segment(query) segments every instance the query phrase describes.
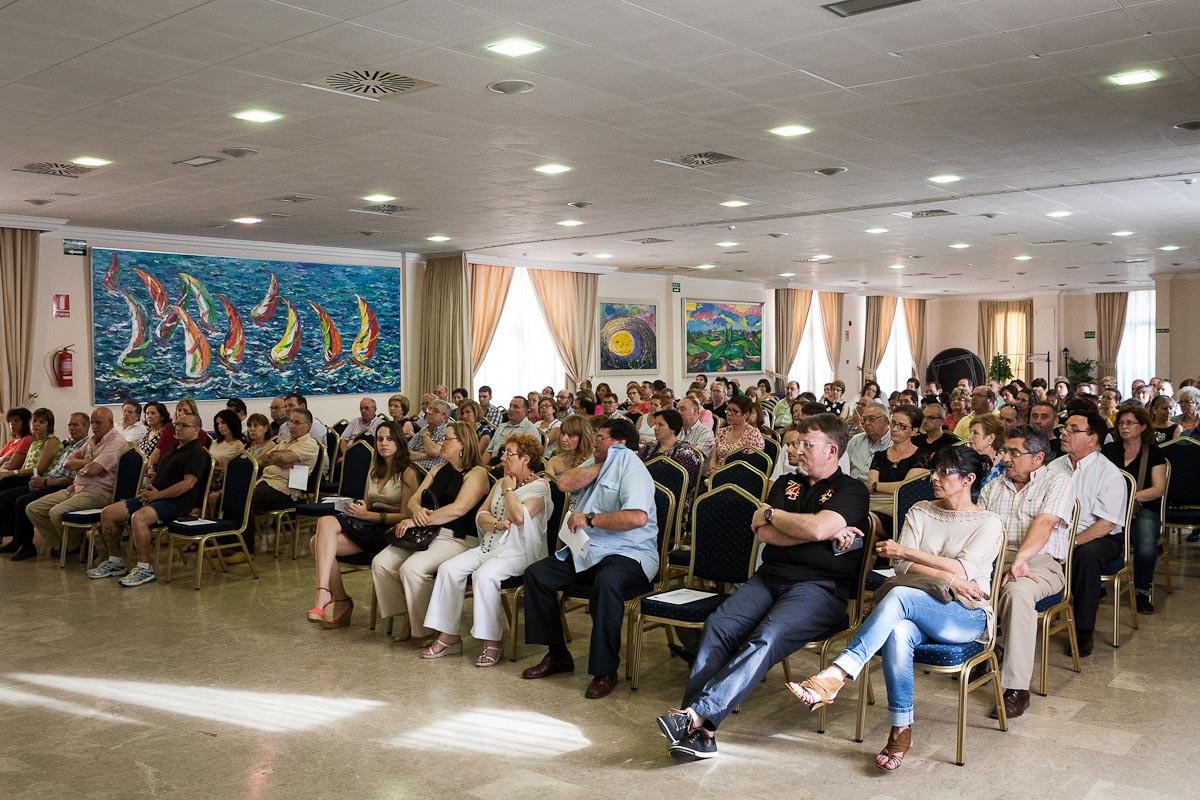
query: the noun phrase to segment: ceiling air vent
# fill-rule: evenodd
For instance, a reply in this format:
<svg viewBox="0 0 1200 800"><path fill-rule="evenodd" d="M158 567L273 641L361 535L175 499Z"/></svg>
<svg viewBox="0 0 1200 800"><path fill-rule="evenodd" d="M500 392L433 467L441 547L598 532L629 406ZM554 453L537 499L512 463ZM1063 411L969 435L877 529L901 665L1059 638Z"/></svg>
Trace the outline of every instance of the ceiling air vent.
<svg viewBox="0 0 1200 800"><path fill-rule="evenodd" d="M645 272L654 272L661 271L666 268L662 266L645 266L643 267L638 267L632 268L632 271Z"/></svg>
<svg viewBox="0 0 1200 800"><path fill-rule="evenodd" d="M822 7L838 16L843 18L894 7L907 4L918 0L839 0L841 1L823 5Z"/></svg>
<svg viewBox="0 0 1200 800"><path fill-rule="evenodd" d="M277 198L278 202L293 203L301 203L311 201L315 199L315 197L302 195L290 195Z"/></svg>
<svg viewBox="0 0 1200 800"><path fill-rule="evenodd" d="M16 171L50 176L76 178L89 173L94 169L67 163L37 162L13 170Z"/></svg>
<svg viewBox="0 0 1200 800"><path fill-rule="evenodd" d="M725 253L728 254L744 254L750 252L747 250L726 250Z"/></svg>
<svg viewBox="0 0 1200 800"><path fill-rule="evenodd" d="M708 151L683 155L661 160L660 162L694 169L741 161L744 159L717 152Z"/></svg>
<svg viewBox="0 0 1200 800"><path fill-rule="evenodd" d="M805 259L793 259L791 263L810 263L827 265L836 263L835 261L828 259L807 258Z"/></svg>
<svg viewBox="0 0 1200 800"><path fill-rule="evenodd" d="M941 209L929 209L927 210L921 210L905 212L893 212L893 215L911 219L936 217L953 216L957 213Z"/></svg>
<svg viewBox="0 0 1200 800"><path fill-rule="evenodd" d="M390 204L378 204L349 210L355 212L382 215L392 215L413 210L413 208L409 207L398 206Z"/></svg>
<svg viewBox="0 0 1200 800"><path fill-rule="evenodd" d="M1028 241L1024 243L1031 246L1048 246L1069 243L1069 241L1064 239L1056 239L1052 240Z"/></svg>
<svg viewBox="0 0 1200 800"><path fill-rule="evenodd" d="M644 238L631 240L620 240L624 243L633 243L646 245L664 243L672 241L659 238L648 237Z"/></svg>
<svg viewBox="0 0 1200 800"><path fill-rule="evenodd" d="M337 91L373 97L401 93L407 93L435 85L411 77L385 71L364 69L344 71L327 77L324 82L326 86Z"/></svg>

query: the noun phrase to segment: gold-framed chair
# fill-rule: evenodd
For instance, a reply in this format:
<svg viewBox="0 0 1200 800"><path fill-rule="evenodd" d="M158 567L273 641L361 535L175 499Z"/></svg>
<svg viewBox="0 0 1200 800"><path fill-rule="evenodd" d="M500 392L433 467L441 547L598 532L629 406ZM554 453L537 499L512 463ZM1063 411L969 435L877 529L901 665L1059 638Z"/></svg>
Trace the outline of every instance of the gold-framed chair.
<svg viewBox="0 0 1200 800"><path fill-rule="evenodd" d="M762 449L750 447L744 447L732 452L726 457L725 466L740 460L754 467L759 471L769 476L773 472L774 459Z"/></svg>
<svg viewBox="0 0 1200 800"><path fill-rule="evenodd" d="M1172 476L1172 464L1167 460L1166 465L1166 485L1163 496L1159 501L1160 526L1157 545L1158 561L1163 564L1165 584L1167 594L1173 594L1173 583L1171 569L1170 543L1167 534L1167 499L1169 495Z"/></svg>
<svg viewBox="0 0 1200 800"><path fill-rule="evenodd" d="M199 505L192 509L193 513L203 516L212 488L212 482L217 470L217 462L209 453L210 457L208 468L203 483L203 490L199 496ZM163 543L167 536L168 524L160 524L150 528L150 545L154 553L154 568L159 568ZM131 559L136 546L131 535L126 546L127 559ZM175 551L169 550L168 555L172 557ZM184 554L180 552L182 559ZM186 557L183 561L186 565Z"/></svg>
<svg viewBox="0 0 1200 800"><path fill-rule="evenodd" d="M1123 590L1128 597L1131 626L1136 630L1139 626L1136 603L1136 592L1134 584L1133 565L1131 556L1132 522L1134 514L1133 502L1137 490L1135 477L1121 469L1121 474L1126 483L1127 494L1123 538L1123 556L1103 565L1101 578L1102 584L1112 584L1111 594L1113 599L1113 636L1112 647L1117 648L1120 644L1119 636L1120 632L1121 602Z"/></svg>
<svg viewBox="0 0 1200 800"><path fill-rule="evenodd" d="M235 550L246 554L246 562L255 580L259 577L253 554L249 553L244 538L244 533L252 520L251 509L253 490L258 474L258 465L255 459L242 452L226 465L221 505L221 520L201 520L196 523L175 521L166 526L171 550L190 544L196 544L195 590L200 590L203 565L208 558L223 572L229 571L221 557L222 550ZM171 583L174 558L168 552L165 582Z"/></svg>
<svg viewBox="0 0 1200 800"><path fill-rule="evenodd" d="M725 464L711 473L709 483L710 489L715 489L725 485L735 485L753 496L757 497L760 503L765 500L768 482L768 476L752 465L743 461L734 461Z"/></svg>
<svg viewBox="0 0 1200 800"><path fill-rule="evenodd" d="M1081 665L1074 618L1072 588L1074 552L1074 538L1077 532L1081 505L1076 499L1068 529L1069 533L1067 555L1064 564L1065 589L1034 604L1037 617L1040 644L1039 665L1039 695L1047 696L1050 637L1062 631L1067 632L1073 663L1073 670L1078 674L1081 670Z"/></svg>
<svg viewBox="0 0 1200 800"><path fill-rule="evenodd" d="M993 689L1000 731L1008 731L1008 722L1003 703L998 661L995 654L996 630L995 625L986 644L976 641L961 643L922 642L914 650L913 669L920 668L925 671L956 676L958 681L958 696L955 765L964 766L967 698L971 691L990 683ZM997 616L1000 580L1005 566L1006 549L1002 546L994 562L990 596L993 619ZM870 692L860 689L855 741L862 742L864 738L866 713ZM875 656L867 662L857 679L869 681L872 668L879 656ZM973 669L982 663L989 668L974 680L969 679Z"/></svg>
<svg viewBox="0 0 1200 800"><path fill-rule="evenodd" d="M1174 480L1163 502L1163 533L1168 539L1171 533L1195 535L1200 529L1200 441L1190 437L1181 437L1160 445L1161 451L1171 468Z"/></svg>
<svg viewBox="0 0 1200 800"><path fill-rule="evenodd" d="M314 467L310 470L306 490L300 500L288 507L264 512L258 515L258 519L271 521L275 529L274 557L278 558L285 537L290 539L291 558L296 561L299 536L299 528L296 507L299 503L314 503L317 497L327 454L325 446L318 441L319 452Z"/></svg>
<svg viewBox="0 0 1200 800"><path fill-rule="evenodd" d="M80 531L80 561L86 560L86 567L91 568L94 555L94 536L99 525L102 508L66 512L63 516L63 540L60 546L59 568L65 568L67 555L72 531ZM141 485L146 467L146 459L136 447L125 450L118 460L113 489L106 504L110 504L117 499L131 498L136 496Z"/></svg>

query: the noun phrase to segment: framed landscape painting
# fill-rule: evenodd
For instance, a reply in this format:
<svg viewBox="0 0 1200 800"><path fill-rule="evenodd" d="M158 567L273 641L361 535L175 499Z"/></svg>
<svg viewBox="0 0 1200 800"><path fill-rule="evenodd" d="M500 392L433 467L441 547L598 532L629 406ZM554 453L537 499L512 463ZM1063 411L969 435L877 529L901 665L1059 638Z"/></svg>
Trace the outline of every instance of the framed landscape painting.
<svg viewBox="0 0 1200 800"><path fill-rule="evenodd" d="M704 373L762 372L763 302L728 302L684 299L685 374L692 375Z"/></svg>
<svg viewBox="0 0 1200 800"><path fill-rule="evenodd" d="M656 305L629 301L601 300L599 304L599 372L656 372L658 368L657 317Z"/></svg>

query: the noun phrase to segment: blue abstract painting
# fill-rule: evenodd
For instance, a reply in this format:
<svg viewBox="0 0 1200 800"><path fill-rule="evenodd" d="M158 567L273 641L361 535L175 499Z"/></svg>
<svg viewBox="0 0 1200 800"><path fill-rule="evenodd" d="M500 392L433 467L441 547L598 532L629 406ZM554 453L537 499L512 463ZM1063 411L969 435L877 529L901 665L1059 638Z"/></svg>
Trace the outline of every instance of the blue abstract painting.
<svg viewBox="0 0 1200 800"><path fill-rule="evenodd" d="M102 405L126 399L170 401L186 396L200 400L271 397L297 390L306 394L358 394L396 390L400 381L400 271L388 268L249 259L92 248L93 369L95 402Z"/></svg>

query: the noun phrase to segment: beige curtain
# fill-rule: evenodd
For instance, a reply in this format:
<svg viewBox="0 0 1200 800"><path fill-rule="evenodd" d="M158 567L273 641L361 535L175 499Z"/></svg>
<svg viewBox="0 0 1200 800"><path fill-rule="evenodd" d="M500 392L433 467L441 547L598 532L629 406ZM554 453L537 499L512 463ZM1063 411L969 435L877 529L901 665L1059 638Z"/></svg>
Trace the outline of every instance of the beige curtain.
<svg viewBox="0 0 1200 800"><path fill-rule="evenodd" d="M515 268L495 265L471 264L471 304L471 372L473 377L480 368L493 340L505 304Z"/></svg>
<svg viewBox="0 0 1200 800"><path fill-rule="evenodd" d="M536 293L540 307L553 337L557 352L566 369L569 386L589 376L598 322L597 294L598 278L597 274L550 270L529 269L528 273Z"/></svg>
<svg viewBox="0 0 1200 800"><path fill-rule="evenodd" d="M838 376L841 358L841 333L843 321L843 293L819 291L818 296L818 303L821 314L823 334L826 352L830 365L833 379Z"/></svg>
<svg viewBox="0 0 1200 800"><path fill-rule="evenodd" d="M783 288L775 290L775 342L776 372L784 376L788 374L798 351L811 307L812 291L796 289Z"/></svg>
<svg viewBox="0 0 1200 800"><path fill-rule="evenodd" d="M19 229L0 228L0 358L0 407L5 409L28 405L32 364L32 344L36 305L35 296L37 273L39 231ZM7 427L0 439L7 439Z"/></svg>
<svg viewBox="0 0 1200 800"><path fill-rule="evenodd" d="M1097 345L1098 349L1097 370L1098 376L1116 375L1116 359L1122 342L1128 297L1128 292L1102 293L1095 295L1095 301L1097 317Z"/></svg>
<svg viewBox="0 0 1200 800"><path fill-rule="evenodd" d="M907 336L913 360L914 373L923 384L925 367L924 352L926 328L926 299L902 298L905 319Z"/></svg>
<svg viewBox="0 0 1200 800"><path fill-rule="evenodd" d="M890 296L867 296L866 301L866 315L864 335L864 346L862 366L863 380L874 380L877 367L887 349L896 312L897 298Z"/></svg>
<svg viewBox="0 0 1200 800"><path fill-rule="evenodd" d="M1010 301L980 301L979 309L978 350L986 372L990 367L992 359L997 354L1009 355L1012 364L1012 370L1015 377L1020 377L1027 381L1031 379L1028 359L1033 337L1033 300Z"/></svg>
<svg viewBox="0 0 1200 800"><path fill-rule="evenodd" d="M419 335L417 368L414 372L416 385L408 390L414 398L439 383L451 386L469 386L472 377L469 342L466 326L469 322L466 306L468 293L468 266L462 253L428 257L425 265L418 307L420 317L418 327Z"/></svg>

